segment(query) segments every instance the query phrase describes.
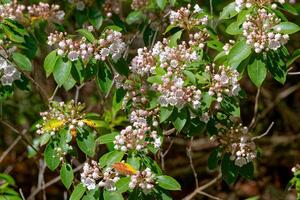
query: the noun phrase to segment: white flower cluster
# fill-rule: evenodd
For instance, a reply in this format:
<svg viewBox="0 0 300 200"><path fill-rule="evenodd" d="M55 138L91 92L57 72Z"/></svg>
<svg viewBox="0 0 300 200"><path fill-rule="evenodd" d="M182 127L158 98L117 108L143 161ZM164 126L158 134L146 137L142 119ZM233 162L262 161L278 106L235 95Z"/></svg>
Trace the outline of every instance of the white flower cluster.
<svg viewBox="0 0 300 200"><path fill-rule="evenodd" d="M131 4L131 8L134 10L139 10L144 8L149 4L149 0L133 0Z"/></svg>
<svg viewBox="0 0 300 200"><path fill-rule="evenodd" d="M99 167L98 163L92 159L91 164L91 165L88 163L84 163L83 170L81 174L81 181L85 187L87 187L88 190L92 190L96 188L97 186L105 188L107 190L111 191L115 191L116 189L115 183L120 179L119 173L117 172L113 169L109 167L108 167L102 171Z"/></svg>
<svg viewBox="0 0 300 200"><path fill-rule="evenodd" d="M63 127L67 125L70 131L75 131L76 127L82 127L86 125L91 125L87 119L84 119L85 115L86 114L82 113L83 110L85 106L79 102L80 103L75 103L74 100L71 101L65 104L64 102L50 102L49 109L49 110L45 112L41 112L40 114L42 117L43 121L35 126L39 130L35 131L39 134L49 133L52 135L54 135L56 131L60 130Z"/></svg>
<svg viewBox="0 0 300 200"><path fill-rule="evenodd" d="M62 21L63 20L65 15L64 11L60 10L60 6L55 4L51 5L47 4L49 3L44 3L40 2L39 4L35 4L27 7L29 15L32 18L37 18L50 19Z"/></svg>
<svg viewBox="0 0 300 200"><path fill-rule="evenodd" d="M155 180L155 176L151 171L149 168L144 169L146 170L140 172L140 171L136 174L131 176L131 180L129 184L129 188L132 189L136 188L138 187L142 189L145 194L146 192L146 194L154 188Z"/></svg>
<svg viewBox="0 0 300 200"><path fill-rule="evenodd" d="M34 4L30 6L27 7L21 4L18 4L17 0L13 0L12 2L5 4L0 4L0 21L6 18L12 19L15 20L19 20L23 18L26 10L27 9L29 17L32 19L38 18L55 20L62 21L65 15L64 11L60 10L60 6L55 4L53 5L49 5L48 3L44 3L40 2L39 4Z"/></svg>
<svg viewBox="0 0 300 200"><path fill-rule="evenodd" d="M0 58L0 78L2 85L7 85L11 86L12 84L15 80L19 80L21 77L21 73L17 70L15 66L10 63L5 59L1 57Z"/></svg>
<svg viewBox="0 0 300 200"><path fill-rule="evenodd" d="M231 155L230 159L235 161L235 165L241 167L252 161L256 158L256 146L255 144L248 135L248 128L246 127L241 127L241 124L238 128L234 129L232 126L231 131L230 135L231 134L239 133L243 133L242 134L236 141L231 143Z"/></svg>
<svg viewBox="0 0 300 200"><path fill-rule="evenodd" d="M223 47L223 49L226 55L228 55L232 47L235 43L235 41L233 40L229 40L229 43L226 43Z"/></svg>
<svg viewBox="0 0 300 200"><path fill-rule="evenodd" d="M256 16L248 15L246 20L243 24L243 34L247 41L247 44L251 45L254 49L257 54L263 51L276 50L289 41L289 35L285 34L280 34L278 29L274 27L282 21L273 13L269 13L264 9L258 9Z"/></svg>
<svg viewBox="0 0 300 200"><path fill-rule="evenodd" d="M85 187L87 187L88 190L92 190L96 188L97 181L101 179L101 171L99 167L97 162L93 160L91 161L91 165L88 163L84 163L83 170L83 171L81 174L81 181Z"/></svg>
<svg viewBox="0 0 300 200"><path fill-rule="evenodd" d="M254 142L252 140L249 134L248 129L247 127L243 127L242 124L237 125L239 126L234 127L230 127L230 130L226 127L224 128L225 132L223 133L220 132L217 136L212 137L212 139L216 140L223 147L225 152L231 154L230 159L234 161L236 166L242 167L248 163L252 162L256 157L256 146Z"/></svg>
<svg viewBox="0 0 300 200"><path fill-rule="evenodd" d="M209 36L210 36L206 28L204 28L204 29L193 34L190 34L189 37L189 43L188 41L189 46L196 47L200 47L198 48L203 49L205 47L205 43Z"/></svg>
<svg viewBox="0 0 300 200"><path fill-rule="evenodd" d="M191 29L195 26L200 25L206 25L208 21L208 16L206 15L201 15L199 18L199 16L200 12L201 14L204 12L203 11L199 6L198 4L195 5L193 11L191 11L191 6L189 3L187 7L181 7L179 10L175 11L171 11L169 16L170 22L171 25L178 26L182 28L190 30Z"/></svg>
<svg viewBox="0 0 300 200"><path fill-rule="evenodd" d="M262 7L266 5L271 5L272 9L276 9L277 7L278 6L274 3L277 2L281 4L284 4L285 2L285 0L254 0L235 0L236 8L234 9L238 12L239 12L244 8L249 8L255 5L259 5L257 6ZM272 4L273 3L275 4Z"/></svg>
<svg viewBox="0 0 300 200"><path fill-rule="evenodd" d="M181 108L188 103L192 103L192 104L195 109L199 108L200 104L201 95L201 91L194 86L184 86L184 82L182 78L175 76L172 81L171 78L173 77L168 76L168 73L165 77L164 75L162 79L163 80L163 84L154 84L153 87L155 90L161 93L161 97L160 95L159 100L161 106L166 107L169 105Z"/></svg>
<svg viewBox="0 0 300 200"><path fill-rule="evenodd" d="M9 3L4 4L0 4L0 21L1 21L6 18L13 19L13 20L22 18L23 14L23 13L26 8L24 5L21 5L17 3L17 0L14 0Z"/></svg>
<svg viewBox="0 0 300 200"><path fill-rule="evenodd" d="M107 167L103 172L103 176L102 180L98 183L99 187L103 187L107 190L112 191L116 191L117 187L116 189L115 183L120 180L119 173L113 169L109 167Z"/></svg>
<svg viewBox="0 0 300 200"><path fill-rule="evenodd" d="M239 74L236 70L229 67L224 66L224 65L216 67L216 65L212 63L212 66L206 66L205 70L212 78L210 85L210 87L208 93L211 96L215 96L217 100L218 103L221 103L223 99L223 95L233 96L237 96L239 91L240 91L240 86L238 82L238 78Z"/></svg>
<svg viewBox="0 0 300 200"><path fill-rule="evenodd" d="M158 122L155 117L157 114L158 110L153 111L149 111L138 109L140 110L133 110L130 115L129 119L132 124L132 126L127 126L125 129L121 130L120 134L115 137L114 144L114 148L117 150L125 151L134 150L140 151L145 150L146 146L152 143L155 148L159 148L161 145L161 140L159 136L155 130L151 130L153 129L148 125L147 120L148 117L152 117L152 122L154 127L158 127Z"/></svg>
<svg viewBox="0 0 300 200"><path fill-rule="evenodd" d="M141 48L137 50L138 55L134 57L129 68L132 72L138 74L142 76L147 75L149 76L150 73L154 73L155 68L155 64L156 64L154 56L153 56L151 51L150 51L145 47L143 48Z"/></svg>
<svg viewBox="0 0 300 200"><path fill-rule="evenodd" d="M52 46L57 45L58 47L57 54L63 56L61 55L66 55L72 62L80 58L84 60L91 59L89 58L93 57L97 60L105 60L111 55L112 59L116 61L120 58L125 50L126 45L123 41L122 34L119 32L107 29L102 35L100 39L92 43L88 42L85 37L80 38L80 40L76 40L67 37L67 33L59 32L51 33L48 37L48 45Z"/></svg>

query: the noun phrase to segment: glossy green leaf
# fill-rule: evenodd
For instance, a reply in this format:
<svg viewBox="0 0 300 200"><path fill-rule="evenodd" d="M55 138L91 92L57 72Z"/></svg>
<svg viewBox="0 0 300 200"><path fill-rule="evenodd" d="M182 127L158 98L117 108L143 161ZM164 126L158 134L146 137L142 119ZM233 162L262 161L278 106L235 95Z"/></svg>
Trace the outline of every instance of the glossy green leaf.
<svg viewBox="0 0 300 200"><path fill-rule="evenodd" d="M64 163L61 168L60 173L60 177L62 182L67 189L69 189L73 181L74 175L72 167L70 164Z"/></svg>
<svg viewBox="0 0 300 200"><path fill-rule="evenodd" d="M279 24L274 27L274 30L280 33L285 34L292 34L297 32L300 31L300 26L297 25L297 24L290 22L283 22Z"/></svg>
<svg viewBox="0 0 300 200"><path fill-rule="evenodd" d="M267 74L267 70L265 62L261 59L257 58L254 58L249 64L247 70L248 70L248 74L252 82L258 87L260 87L265 79Z"/></svg>
<svg viewBox="0 0 300 200"><path fill-rule="evenodd" d="M16 52L12 54L12 58L18 67L23 70L28 71L32 71L32 65L29 59L24 55L20 53Z"/></svg>
<svg viewBox="0 0 300 200"><path fill-rule="evenodd" d="M181 190L181 187L179 183L173 178L169 176L163 175L162 176L158 176L157 178L157 182L160 187L167 190Z"/></svg>
<svg viewBox="0 0 300 200"><path fill-rule="evenodd" d="M219 20L220 18L220 20L224 19L228 19L232 18L238 14L239 13L235 10L236 8L236 4L237 3L233 2L224 7L221 13L220 14Z"/></svg>
<svg viewBox="0 0 300 200"><path fill-rule="evenodd" d="M172 122L177 131L180 132L183 128L185 125L187 121L188 115L187 110L186 108L182 108L184 109L174 111L173 114L173 118Z"/></svg>
<svg viewBox="0 0 300 200"><path fill-rule="evenodd" d="M59 87L61 87L68 79L70 75L71 71L72 65L71 61L64 62L62 58L59 58L56 63L54 68L53 75L55 80Z"/></svg>
<svg viewBox="0 0 300 200"><path fill-rule="evenodd" d="M232 68L237 68L240 63L248 57L251 53L251 47L248 45L247 45L245 40L243 40L234 44L234 45L231 49L228 56L228 62L229 66L234 67Z"/></svg>
<svg viewBox="0 0 300 200"><path fill-rule="evenodd" d="M140 11L133 11L131 12L130 12L126 19L126 23L130 25L132 24L141 22L144 18L144 16L142 12Z"/></svg>
<svg viewBox="0 0 300 200"><path fill-rule="evenodd" d="M110 152L109 152L105 154L99 159L99 163L100 167L110 166L115 163L121 161L125 153L121 151L112 151Z"/></svg>
<svg viewBox="0 0 300 200"><path fill-rule="evenodd" d="M44 152L44 157L46 164L50 170L54 171L58 166L60 162L60 158L57 153L56 149L55 151L55 146L53 142L49 142Z"/></svg>
<svg viewBox="0 0 300 200"><path fill-rule="evenodd" d="M71 195L69 200L80 200L84 194L86 190L86 189L83 184L78 184L75 188Z"/></svg>
<svg viewBox="0 0 300 200"><path fill-rule="evenodd" d="M116 132L113 132L113 133L102 135L104 136L100 136L97 140L98 143L101 144L105 144L112 143L115 139L115 137L120 133Z"/></svg>
<svg viewBox="0 0 300 200"><path fill-rule="evenodd" d="M98 85L100 90L106 95L108 94L113 84L113 75L109 68L105 63L101 62L98 67L97 80Z"/></svg>
<svg viewBox="0 0 300 200"><path fill-rule="evenodd" d="M94 36L89 30L85 29L80 29L76 31L79 33L84 37L90 42L91 42L91 43L95 41L95 37Z"/></svg>
<svg viewBox="0 0 300 200"><path fill-rule="evenodd" d="M170 106L166 107L160 107L160 123L161 123L167 120L171 115L173 111L174 107Z"/></svg>
<svg viewBox="0 0 300 200"><path fill-rule="evenodd" d="M44 69L46 73L46 77L48 77L53 73L56 62L59 57L58 58L57 54L56 50L55 50L51 52L45 57L44 64Z"/></svg>
<svg viewBox="0 0 300 200"><path fill-rule="evenodd" d="M76 139L78 146L80 149L82 151L87 155L91 157L95 154L96 145L95 136L93 132L81 128L77 128L77 132L78 131Z"/></svg>
<svg viewBox="0 0 300 200"><path fill-rule="evenodd" d="M170 37L169 47L170 45L170 47L174 47L177 46L177 41L180 40L183 30L181 30L177 32Z"/></svg>
<svg viewBox="0 0 300 200"><path fill-rule="evenodd" d="M167 3L167 0L156 0L156 3L161 10L165 10L164 9Z"/></svg>
<svg viewBox="0 0 300 200"><path fill-rule="evenodd" d="M226 181L227 184L231 184L235 182L238 176L238 168L234 163L234 161L230 160L230 156L227 154L226 154L223 159L221 163L222 178Z"/></svg>
<svg viewBox="0 0 300 200"><path fill-rule="evenodd" d="M131 180L131 178L129 177L122 177L118 182L117 181L115 185L117 189L117 190L119 193L123 193L129 190L129 184Z"/></svg>

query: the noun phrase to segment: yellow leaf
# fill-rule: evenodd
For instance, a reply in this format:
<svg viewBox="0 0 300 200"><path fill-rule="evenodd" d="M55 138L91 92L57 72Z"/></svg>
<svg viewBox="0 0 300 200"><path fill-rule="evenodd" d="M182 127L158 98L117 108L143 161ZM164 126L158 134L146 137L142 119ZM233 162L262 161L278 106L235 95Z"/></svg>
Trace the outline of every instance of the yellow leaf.
<svg viewBox="0 0 300 200"><path fill-rule="evenodd" d="M63 120L51 119L53 120L48 121L43 127L44 130L47 131L51 131L55 129L58 129L65 125L65 121Z"/></svg>
<svg viewBox="0 0 300 200"><path fill-rule="evenodd" d="M92 120L86 119L82 119L84 120L80 120L83 122L87 125L93 128L97 127L96 126L96 125Z"/></svg>
<svg viewBox="0 0 300 200"><path fill-rule="evenodd" d="M112 165L112 167L118 171L120 173L126 175L133 175L137 173L137 170L135 169L130 165L127 163L119 162Z"/></svg>

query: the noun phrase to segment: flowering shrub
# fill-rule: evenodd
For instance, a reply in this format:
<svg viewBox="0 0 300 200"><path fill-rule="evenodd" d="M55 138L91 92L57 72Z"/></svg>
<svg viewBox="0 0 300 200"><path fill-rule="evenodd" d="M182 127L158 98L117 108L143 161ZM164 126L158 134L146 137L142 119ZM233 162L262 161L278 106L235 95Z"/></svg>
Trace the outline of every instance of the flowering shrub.
<svg viewBox="0 0 300 200"><path fill-rule="evenodd" d="M252 179L254 171L254 163L259 156L256 141L260 136L253 135L253 123L246 127L240 117L240 101L246 98L239 81L247 75L259 91L269 72L281 85L285 83L289 65L298 58L300 54L291 54L287 48L290 36L300 30L298 25L287 20L284 13L295 14L295 10L286 1L256 0L237 0L228 4L218 16L197 4L174 0L110 1L59 1L55 4L42 3L26 5L15 0L3 2L0 6L0 64L1 96L4 100L16 90L31 90L40 94L45 104L44 110L40 110L40 119L32 126L31 131L35 132L36 143L33 147L44 159L46 165L52 171L59 169L61 182L70 192L70 199L171 199L171 191L181 190L181 185L173 178L165 174L162 160L167 138L180 136L186 138L193 138L204 132L216 146L208 158L209 170L220 170L223 180L232 185L239 176ZM104 113L92 113L90 106L79 102L83 94L80 93L81 88L95 82L100 92L99 105L103 106ZM54 81L56 88L50 96L36 81L33 75L40 66L37 61L42 61L44 73L49 83ZM225 33L230 37L224 39L217 26L223 23L226 27ZM291 183L298 188L297 169ZM58 92L68 94L62 101L59 97ZM75 90L74 98L70 95ZM134 40L142 40L135 44ZM103 103L106 98L109 102Z"/></svg>

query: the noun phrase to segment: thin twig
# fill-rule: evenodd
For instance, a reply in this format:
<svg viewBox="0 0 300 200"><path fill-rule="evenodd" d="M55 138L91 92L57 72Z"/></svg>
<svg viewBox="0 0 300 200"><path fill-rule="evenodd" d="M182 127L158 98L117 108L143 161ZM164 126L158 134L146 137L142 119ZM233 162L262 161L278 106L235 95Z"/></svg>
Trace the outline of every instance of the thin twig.
<svg viewBox="0 0 300 200"><path fill-rule="evenodd" d="M210 15L213 16L213 5L212 0L210 0ZM213 27L213 20L211 20L211 27Z"/></svg>
<svg viewBox="0 0 300 200"><path fill-rule="evenodd" d="M25 134L26 131L23 132L25 133L23 133L19 131L15 128L8 122L1 120L0 122L11 129L12 131L16 133L20 136L21 136L23 141L27 144L35 151L40 154L40 153L31 143L26 137Z"/></svg>
<svg viewBox="0 0 300 200"><path fill-rule="evenodd" d="M26 200L22 190L23 189L19 188L19 192L22 198L22 200Z"/></svg>
<svg viewBox="0 0 300 200"><path fill-rule="evenodd" d="M29 200L34 199L35 196L42 190L44 190L54 184L58 182L59 180L60 182L60 176L57 176L57 177L48 182L41 187L39 187L33 191L27 199ZM75 168L74 171L75 172L76 172L80 171L83 166L83 164L81 164L81 165Z"/></svg>
<svg viewBox="0 0 300 200"><path fill-rule="evenodd" d="M1 155L0 160L0 164L9 153L17 144L22 138L22 136L18 136L16 140L15 138L15 141L8 147L10 148L7 148L5 152Z"/></svg>
<svg viewBox="0 0 300 200"><path fill-rule="evenodd" d="M259 139L265 136L269 133L272 128L274 124L274 122L272 122L266 131L262 134L258 136L252 138L252 141Z"/></svg>
<svg viewBox="0 0 300 200"><path fill-rule="evenodd" d="M300 75L300 72L289 72L288 75Z"/></svg>
<svg viewBox="0 0 300 200"><path fill-rule="evenodd" d="M190 165L193 172L194 177L195 181L195 185L197 189L199 187L198 182L198 176L193 163L192 154L192 147L193 137L192 137L189 144L188 148L186 149L187 155L189 159Z"/></svg>
<svg viewBox="0 0 300 200"><path fill-rule="evenodd" d="M201 186L196 189L190 194L183 198L183 200L190 200L194 198L194 197L202 191L208 188L216 183L220 180L222 176L221 177L221 172L218 176L206 184L202 186Z"/></svg>
<svg viewBox="0 0 300 200"><path fill-rule="evenodd" d="M254 108L253 117L249 126L249 130L250 129L255 125L257 117L258 109L259 99L261 90L260 86L257 90L257 94L256 95Z"/></svg>
<svg viewBox="0 0 300 200"><path fill-rule="evenodd" d="M221 198L217 197L214 196L205 192L201 191L198 192L198 193L208 197L215 200L221 200Z"/></svg>
<svg viewBox="0 0 300 200"><path fill-rule="evenodd" d="M49 102L53 100L59 88L59 86L57 85L52 95L49 99Z"/></svg>
<svg viewBox="0 0 300 200"><path fill-rule="evenodd" d="M174 143L174 139L176 138L173 138L170 143L168 147L165 152L160 151L162 152L160 153L161 159L161 166L163 170L165 169L165 165L164 160L165 156L167 155L171 148Z"/></svg>
<svg viewBox="0 0 300 200"><path fill-rule="evenodd" d="M170 135L176 131L176 128L172 128L172 129L165 131L162 133L166 136L169 136Z"/></svg>

